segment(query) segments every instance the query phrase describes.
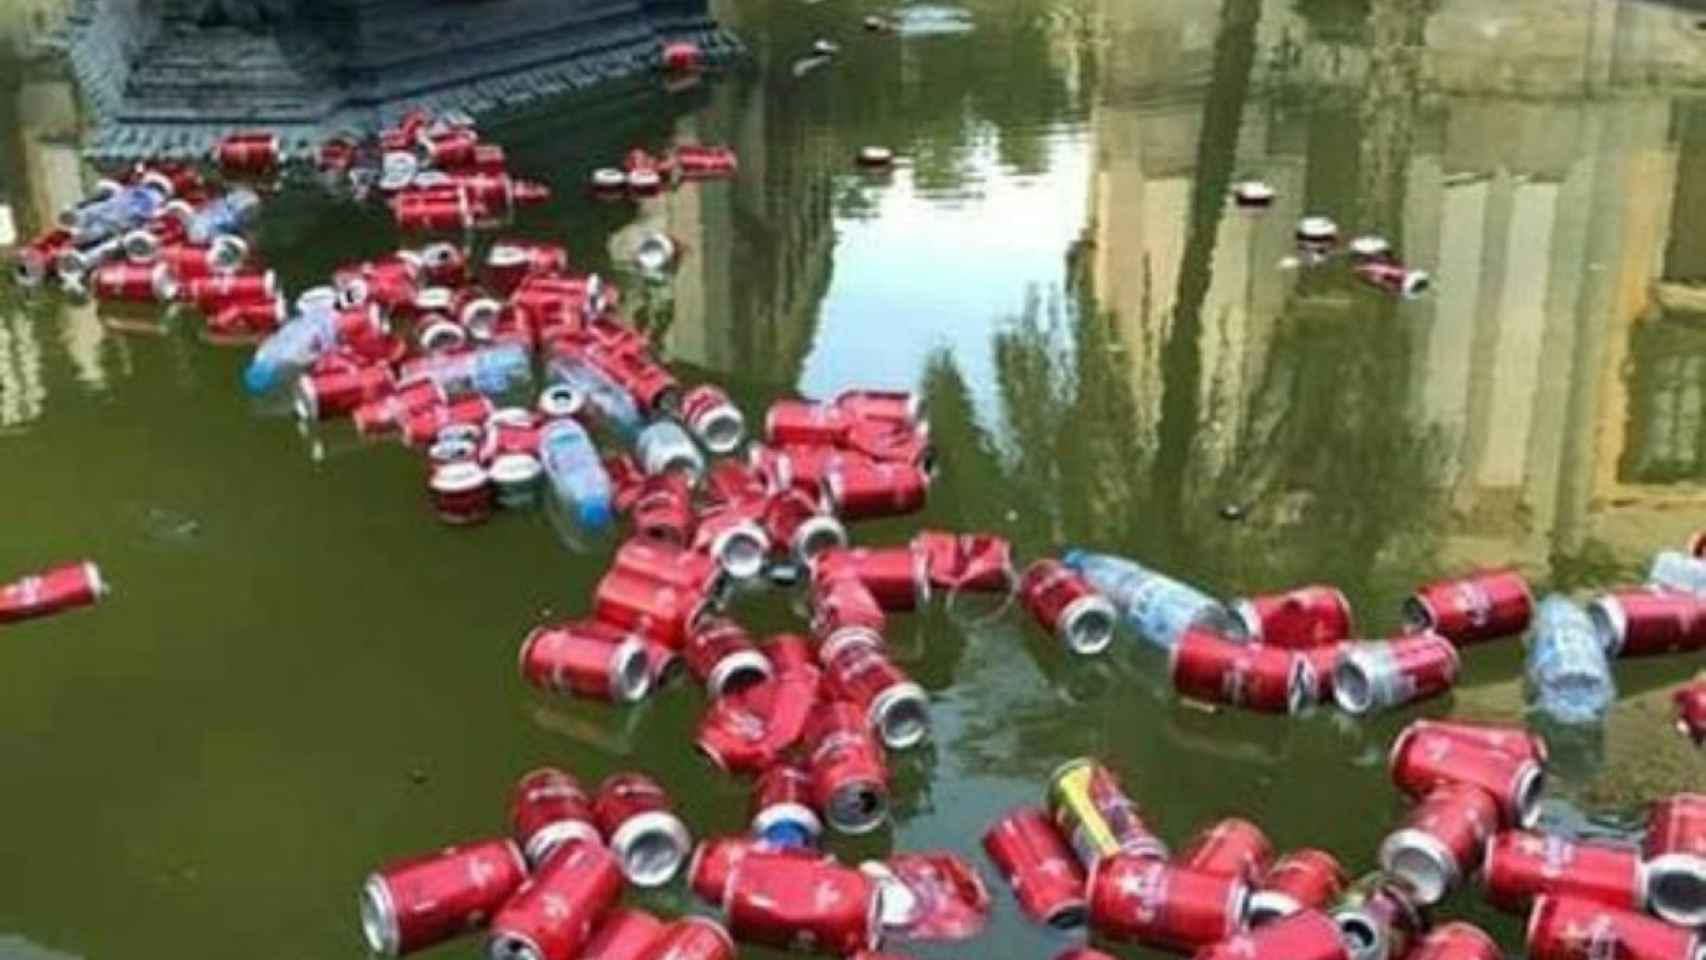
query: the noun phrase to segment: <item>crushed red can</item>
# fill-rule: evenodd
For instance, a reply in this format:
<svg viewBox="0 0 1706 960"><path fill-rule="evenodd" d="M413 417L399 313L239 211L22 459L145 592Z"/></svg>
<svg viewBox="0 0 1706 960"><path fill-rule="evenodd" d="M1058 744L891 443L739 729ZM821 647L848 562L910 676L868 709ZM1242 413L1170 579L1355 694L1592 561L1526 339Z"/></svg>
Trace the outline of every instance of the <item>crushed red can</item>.
<svg viewBox="0 0 1706 960"><path fill-rule="evenodd" d="M483 395L468 395L446 404L431 406L411 414L402 422L402 438L410 446L421 447L433 442L444 429L455 426L480 427L487 421L495 409L491 400Z"/></svg>
<svg viewBox="0 0 1706 960"><path fill-rule="evenodd" d="M590 800L577 779L565 771L551 767L542 767L523 775L512 790L510 812L511 833L529 863L537 866L559 847L570 841L603 842L594 820Z"/></svg>
<svg viewBox="0 0 1706 960"><path fill-rule="evenodd" d="M1641 910L1647 902L1641 857L1634 849L1598 843L1572 841L1560 836L1508 829L1496 834L1486 847L1480 881L1487 901L1499 909L1517 913L1527 910L1537 896L1550 895L1589 900L1626 910Z"/></svg>
<svg viewBox="0 0 1706 960"><path fill-rule="evenodd" d="M1092 930L1111 939L1185 953L1228 939L1242 927L1250 889L1243 879L1225 874L1211 874L1152 858L1121 853L1097 861L1089 877L1089 919Z"/></svg>
<svg viewBox="0 0 1706 960"><path fill-rule="evenodd" d="M1706 793L1677 793L1651 803L1642 851L1647 885L1648 906L1656 915L1676 925L1706 927Z"/></svg>
<svg viewBox="0 0 1706 960"><path fill-rule="evenodd" d="M1341 935L1353 960L1385 960L1404 957L1427 927L1427 918L1402 889L1393 885L1385 875L1377 871L1363 876L1349 885L1329 913L1340 928Z"/></svg>
<svg viewBox="0 0 1706 960"><path fill-rule="evenodd" d="M799 846L777 846L757 836L725 836L709 838L701 842L695 850L687 869L688 888L703 901L720 907L725 901L728 885L738 863L751 853L762 852L778 857L791 857L814 862L834 859L830 855L814 848Z"/></svg>
<svg viewBox="0 0 1706 960"><path fill-rule="evenodd" d="M598 924L617 903L623 890L622 875L616 855L598 843L572 841L553 852L492 917L487 953L491 960L567 960L578 956Z"/></svg>
<svg viewBox="0 0 1706 960"><path fill-rule="evenodd" d="M1112 604L1077 573L1055 559L1044 559L1032 564L1019 580L1018 595L1040 626L1051 633L1068 649L1077 654L1092 655L1104 651L1112 641L1119 615Z"/></svg>
<svg viewBox="0 0 1706 960"><path fill-rule="evenodd" d="M1299 911L1274 920L1255 929L1237 933L1226 940L1203 948L1194 955L1194 960L1349 960L1350 955L1342 938L1338 924L1322 911L1312 909Z"/></svg>
<svg viewBox="0 0 1706 960"><path fill-rule="evenodd" d="M1343 893L1347 878L1339 861L1327 851L1311 848L1303 848L1285 853L1268 869L1251 895L1246 917L1251 926L1255 926L1305 910L1322 910L1335 901Z"/></svg>
<svg viewBox="0 0 1706 960"><path fill-rule="evenodd" d="M1229 607L1246 638L1253 642L1295 649L1305 649L1328 645L1351 638L1352 614L1348 600L1338 588L1322 585L1310 585L1275 594L1258 595L1234 601Z"/></svg>
<svg viewBox="0 0 1706 960"><path fill-rule="evenodd" d="M835 406L802 400L779 400L771 404L766 414L764 435L767 443L778 446L833 447L839 445L854 422L853 418Z"/></svg>
<svg viewBox="0 0 1706 960"><path fill-rule="evenodd" d="M843 956L879 946L883 937L881 891L877 883L862 872L830 861L753 849L732 867L722 903L731 933L741 941L789 949Z"/></svg>
<svg viewBox="0 0 1706 960"><path fill-rule="evenodd" d="M1316 685L1309 661L1294 651L1276 647L1232 641L1214 630L1200 627L1187 630L1169 653L1169 671L1175 690L1184 696L1213 703L1222 703L1268 713L1298 713L1310 706Z"/></svg>
<svg viewBox="0 0 1706 960"><path fill-rule="evenodd" d="M1333 695L1341 710L1358 715L1394 708L1443 694L1454 686L1461 669L1461 661L1456 645L1446 638L1430 633L1417 633L1382 642L1346 644L1341 651L1333 676Z"/></svg>
<svg viewBox="0 0 1706 960"><path fill-rule="evenodd" d="M611 848L620 859L622 873L638 887L655 887L667 884L683 866L693 849L691 839L686 827L675 813L668 795L654 779L640 772L614 774L601 783L593 799L594 815Z"/></svg>
<svg viewBox="0 0 1706 960"><path fill-rule="evenodd" d="M1255 824L1247 820L1231 817L1216 822L1198 832L1179 853L1178 861L1181 865L1206 873L1233 876L1252 884L1258 882L1267 872L1273 862L1273 846L1266 834Z"/></svg>
<svg viewBox="0 0 1706 960"><path fill-rule="evenodd" d="M1403 603L1405 621L1415 630L1433 632L1446 637L1459 646L1517 635L1527 629L1535 606L1527 580L1514 570L1498 569L1475 572L1461 577L1427 583Z"/></svg>
<svg viewBox="0 0 1706 960"><path fill-rule="evenodd" d="M620 629L597 621L582 620L563 622L537 627L523 640L518 657L521 674L532 686L544 691L617 703L632 703L644 698L651 688L651 673L645 648L642 641Z"/></svg>
<svg viewBox="0 0 1706 960"><path fill-rule="evenodd" d="M1088 911L1085 889L1085 875L1073 852L1056 828L1047 811L1041 808L1023 807L1009 812L989 828L982 837L982 847L1006 880L1026 915L1057 929L1073 929L1085 925Z"/></svg>
<svg viewBox="0 0 1706 960"><path fill-rule="evenodd" d="M696 529L690 481L685 474L675 471L656 476L641 476L636 479L628 511L637 534L642 537L678 547L686 547L691 542ZM623 506L619 495L618 507Z"/></svg>
<svg viewBox="0 0 1706 960"><path fill-rule="evenodd" d="M409 954L444 942L480 927L519 889L527 877L527 866L518 848L510 840L494 839L445 849L432 854L395 862L366 877L360 896L361 924L369 948L376 954L394 957Z"/></svg>
<svg viewBox="0 0 1706 960"><path fill-rule="evenodd" d="M646 911L631 908L615 907L606 914L576 960L642 960L649 946L656 941L665 927L665 923Z"/></svg>
<svg viewBox="0 0 1706 960"><path fill-rule="evenodd" d="M365 435L376 435L396 431L406 419L420 412L447 403L447 397L439 385L428 379L399 384L395 392L363 404L352 411L352 420L357 431Z"/></svg>
<svg viewBox="0 0 1706 960"><path fill-rule="evenodd" d="M1544 785L1544 772L1538 762L1467 741L1432 737L1408 737L1401 735L1395 740L1389 760L1389 768L1394 784L1412 797L1423 797L1442 784L1459 783L1480 787L1496 800L1502 825L1530 827L1537 821L1540 813L1539 801Z"/></svg>
<svg viewBox="0 0 1706 960"><path fill-rule="evenodd" d="M983 593L1006 593L1013 590L1017 579L1011 542L1004 538L988 534L961 535L927 530L916 535L911 543L913 549L925 557L926 574L933 587L949 591L965 591Z"/></svg>
<svg viewBox="0 0 1706 960"><path fill-rule="evenodd" d="M813 587L811 628L819 646L819 656L827 662L848 645L882 646L886 617L875 597L857 578L840 577L816 582Z"/></svg>
<svg viewBox="0 0 1706 960"><path fill-rule="evenodd" d="M1440 925L1427 933L1408 956L1407 960L1503 960L1504 953L1486 933L1476 926L1460 921L1455 921Z"/></svg>
<svg viewBox="0 0 1706 960"><path fill-rule="evenodd" d="M110 590L96 564L87 560L59 566L21 577L0 586L0 623L12 623L50 615L94 604Z"/></svg>
<svg viewBox="0 0 1706 960"><path fill-rule="evenodd" d="M846 548L849 541L847 531L838 519L822 511L819 502L795 488L784 488L768 496L764 501L762 524L774 549L785 548L800 562L810 567L826 552Z"/></svg>
<svg viewBox="0 0 1706 960"><path fill-rule="evenodd" d="M1386 837L1379 850L1378 859L1385 872L1397 882L1422 906L1434 905L1479 867L1487 842L1498 826L1498 802L1481 787L1467 784L1443 784L1433 789L1411 810L1401 826Z"/></svg>
<svg viewBox="0 0 1706 960"><path fill-rule="evenodd" d="M970 939L981 933L988 921L991 897L976 869L956 853L944 851L894 853L885 860L862 863L860 869L876 880L882 889L883 927L911 941L954 941Z"/></svg>
<svg viewBox="0 0 1706 960"><path fill-rule="evenodd" d="M1560 896L1543 896L1536 900L1527 925L1526 936L1529 960L1602 960L1609 957L1618 960L1700 960L1706 953L1699 934L1637 913L1589 901Z"/></svg>

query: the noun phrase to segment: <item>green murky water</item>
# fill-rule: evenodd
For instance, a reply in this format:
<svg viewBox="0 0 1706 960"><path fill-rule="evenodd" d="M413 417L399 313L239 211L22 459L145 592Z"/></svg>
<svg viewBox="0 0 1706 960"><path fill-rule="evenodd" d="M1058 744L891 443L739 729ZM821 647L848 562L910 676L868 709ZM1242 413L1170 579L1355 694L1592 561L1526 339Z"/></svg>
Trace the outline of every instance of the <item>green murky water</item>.
<svg viewBox="0 0 1706 960"><path fill-rule="evenodd" d="M710 87L673 95L638 88L604 102L532 111L493 128L519 171L549 175L559 199L517 232L567 240L582 264L607 266L606 238L636 220L665 224L691 247L681 275L644 302L667 354L691 375L716 377L755 415L772 396L874 383L923 389L944 469L923 523L1007 534L1027 556L1073 542L1143 557L1229 595L1312 580L1342 585L1370 636L1394 626L1399 598L1422 577L1481 562L1516 562L1541 585L1582 591L1636 576L1648 555L1706 524L1706 303L1689 285L1706 280L1706 40L1687 15L1631 3L1277 0L977 0L909 12L899 35L864 35L858 20L876 4L735 1L727 13L756 51L750 66ZM335 430L313 437L238 394L239 357L179 334L135 339L105 333L93 308L22 300L0 293L0 572L88 554L103 563L118 592L99 609L7 631L0 649L0 766L7 785L0 865L0 954L101 957L354 957L361 953L353 896L363 872L386 859L501 830L509 783L532 764L561 762L591 779L637 765L669 784L700 834L739 828L744 788L708 773L687 742L701 695L681 687L629 713L540 701L515 676L515 645L543 612L579 612L604 558L567 552L539 516L507 516L472 532L444 529L424 509L418 464L400 448L356 446ZM983 861L975 837L1005 807L1034 799L1053 764L1086 751L1106 757L1174 842L1215 814L1258 819L1282 846L1325 845L1360 870L1401 807L1382 770L1383 744L1411 713L1362 724L1207 714L1166 701L1145 663L1122 655L1073 665L1019 618L967 628L937 614L902 619L892 640L934 699L934 744L897 759L895 826L837 849L848 857L943 845ZM1553 816L1619 819L1651 791L1706 781L1706 765L1667 730L1666 690L1706 660L1620 665L1622 697L1602 741L1563 748ZM74 96L51 68L0 63L0 171L25 225L79 193ZM311 197L270 207L261 247L292 289L396 242L384 220ZM643 208L586 201L576 185L629 144L729 141L742 155L738 181L692 187ZM1337 272L1280 269L1304 212L1384 234L1439 280L1432 296L1402 304ZM1515 717L1517 645L1473 651L1460 691L1423 712ZM990 936L970 946L916 949L918 957L1045 958L1063 941L1021 920L1000 883ZM1261 176L1281 191L1273 211L1247 217L1223 202L1229 182ZM856 175L850 156L867 142L893 145L905 163L882 180ZM1445 911L1486 923L1514 951L1519 927L1463 896ZM756 628L793 624L788 597L742 608ZM860 540L894 543L915 528L908 520L860 527ZM819 34L844 44L836 63L799 68ZM640 901L670 913L686 898L665 893Z"/></svg>

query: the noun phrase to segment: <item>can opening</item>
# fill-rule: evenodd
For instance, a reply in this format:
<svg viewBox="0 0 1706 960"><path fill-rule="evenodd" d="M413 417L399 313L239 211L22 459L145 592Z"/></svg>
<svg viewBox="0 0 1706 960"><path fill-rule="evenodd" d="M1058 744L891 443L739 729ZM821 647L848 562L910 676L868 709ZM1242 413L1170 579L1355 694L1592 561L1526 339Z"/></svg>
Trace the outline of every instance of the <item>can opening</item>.
<svg viewBox="0 0 1706 960"><path fill-rule="evenodd" d="M812 560L828 550L845 547L849 542L845 528L833 517L826 515L815 515L804 521L795 535L796 543L795 553L798 559L809 566Z"/></svg>
<svg viewBox="0 0 1706 960"><path fill-rule="evenodd" d="M1339 927L1341 939L1354 960L1372 960L1380 955L1385 942L1385 932L1374 918L1360 911L1337 914L1334 918Z"/></svg>
<svg viewBox="0 0 1706 960"><path fill-rule="evenodd" d="M1414 596L1404 599L1401 608L1401 614L1404 625L1412 630L1432 630L1435 625L1435 619L1427 604L1419 597Z"/></svg>
<svg viewBox="0 0 1706 960"><path fill-rule="evenodd" d="M743 580L755 578L762 570L768 550L768 544L757 529L735 529L726 534L716 554L719 563L732 577Z"/></svg>
<svg viewBox="0 0 1706 960"><path fill-rule="evenodd" d="M1057 910L1048 917L1046 921L1049 926L1057 930L1068 931L1084 927L1088 922L1088 909L1086 905L1075 903L1063 907Z"/></svg>
<svg viewBox="0 0 1706 960"><path fill-rule="evenodd" d="M877 725L884 744L893 749L906 749L919 743L927 736L930 728L930 718L927 700L921 688L911 683L888 690L874 705L877 712Z"/></svg>
<svg viewBox="0 0 1706 960"><path fill-rule="evenodd" d="M729 454L739 447L744 438L745 432L744 420L738 411L731 407L724 407L713 411L700 418L695 425L698 433L708 449L714 454Z"/></svg>
<svg viewBox="0 0 1706 960"><path fill-rule="evenodd" d="M1614 598L1602 597L1589 602L1586 606L1586 611L1602 648L1609 655L1615 655L1622 647L1626 630L1626 625L1621 606Z"/></svg>
<svg viewBox="0 0 1706 960"><path fill-rule="evenodd" d="M855 783L836 791L830 799L827 812L831 824L843 833L852 834L868 833L878 828L887 817L887 798L880 784L874 783Z"/></svg>
<svg viewBox="0 0 1706 960"><path fill-rule="evenodd" d="M1076 601L1064 612L1061 623L1061 635L1065 643L1072 652L1082 655L1092 655L1102 653L1112 642L1117 622L1117 614L1110 602L1099 596L1089 596Z"/></svg>
<svg viewBox="0 0 1706 960"><path fill-rule="evenodd" d="M1246 918L1249 925L1254 928L1301 911L1301 906L1285 894L1269 890L1259 890L1252 893Z"/></svg>
<svg viewBox="0 0 1706 960"><path fill-rule="evenodd" d="M488 949L488 957L492 960L539 960L543 956L532 943L524 937L516 934L499 934L493 937Z"/></svg>
<svg viewBox="0 0 1706 960"><path fill-rule="evenodd" d="M1340 707L1348 713L1359 715L1369 712L1374 707L1374 683L1366 665L1354 656L1347 656L1338 663L1334 670L1334 696Z"/></svg>
<svg viewBox="0 0 1706 960"><path fill-rule="evenodd" d="M618 653L615 666L614 689L618 701L631 703L644 699L651 687L650 665L644 647L637 642L623 647Z"/></svg>
<svg viewBox="0 0 1706 960"><path fill-rule="evenodd" d="M623 852L624 871L632 882L641 887L655 887L664 885L679 871L688 853L678 841L674 831L660 826L639 831Z"/></svg>
<svg viewBox="0 0 1706 960"><path fill-rule="evenodd" d="M1666 921L1687 927L1706 925L1706 858L1695 857L1684 854L1672 854L1656 858L1648 864L1648 900L1652 910Z"/></svg>
<svg viewBox="0 0 1706 960"><path fill-rule="evenodd" d="M360 915L364 936L371 952L387 956L397 956L399 949L399 932L389 895L381 878L373 875L364 885L360 895Z"/></svg>
<svg viewBox="0 0 1706 960"><path fill-rule="evenodd" d="M1544 786L1544 774L1538 763L1528 762L1520 775L1514 798L1516 819L1520 826L1531 829L1538 821L1541 813L1540 802Z"/></svg>
<svg viewBox="0 0 1706 960"><path fill-rule="evenodd" d="M1438 853L1414 842L1400 842L1392 847L1385 858L1384 868L1411 893L1418 902L1429 905L1436 903L1445 896L1454 878L1455 870L1438 858Z"/></svg>

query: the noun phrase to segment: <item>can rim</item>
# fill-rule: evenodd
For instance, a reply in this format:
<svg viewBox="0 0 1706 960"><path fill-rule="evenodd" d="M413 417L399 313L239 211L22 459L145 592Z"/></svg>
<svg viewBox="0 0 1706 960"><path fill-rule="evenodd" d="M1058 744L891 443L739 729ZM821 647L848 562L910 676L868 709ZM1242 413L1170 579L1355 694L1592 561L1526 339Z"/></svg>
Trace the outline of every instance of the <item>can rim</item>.
<svg viewBox="0 0 1706 960"><path fill-rule="evenodd" d="M1666 921L1687 928L1698 927L1706 923L1706 856L1674 852L1646 860L1634 910L1644 906ZM1686 882L1695 902L1678 905L1667 896L1663 899L1654 896L1655 886L1677 877Z"/></svg>
<svg viewBox="0 0 1706 960"><path fill-rule="evenodd" d="M755 673L758 677L750 683L758 683L771 678L774 668L768 658L757 648L735 650L715 663L709 672L706 681L707 692L715 699L719 699L731 693L730 685L743 673Z"/></svg>
<svg viewBox="0 0 1706 960"><path fill-rule="evenodd" d="M1246 908L1246 921L1252 928L1303 911L1302 904L1293 896L1282 891L1269 889L1257 889L1252 892Z"/></svg>
<svg viewBox="0 0 1706 960"><path fill-rule="evenodd" d="M1421 905L1430 906L1442 900L1461 878L1461 869L1452 853L1438 838L1424 830L1412 827L1404 827L1389 833L1379 848L1377 859L1385 873L1400 884ZM1400 858L1411 854L1432 873L1419 882L1416 871L1411 869Z"/></svg>
<svg viewBox="0 0 1706 960"><path fill-rule="evenodd" d="M1077 598L1063 610L1057 622L1056 635L1072 653L1084 656L1100 654L1110 646L1117 630L1118 613L1112 602L1098 592Z"/></svg>
<svg viewBox="0 0 1706 960"><path fill-rule="evenodd" d="M649 659L642 641L630 636L616 644L612 652L611 664L610 693L614 701L624 703L638 702L649 693L651 685L651 673Z"/></svg>
<svg viewBox="0 0 1706 960"><path fill-rule="evenodd" d="M665 886L682 868L693 850L691 837L682 821L672 812L660 809L642 812L627 819L611 833L610 848L620 857L623 874L636 886L650 888ZM667 846L659 845L656 840L666 841Z"/></svg>
<svg viewBox="0 0 1706 960"><path fill-rule="evenodd" d="M928 695L918 683L909 680L886 688L873 697L868 712L868 724L876 729L884 745L895 750L907 749L921 743L930 734L930 716ZM903 713L899 716L894 715L897 710Z"/></svg>
<svg viewBox="0 0 1706 960"><path fill-rule="evenodd" d="M1607 594L1592 599L1584 606L1602 647L1608 657L1618 657L1626 643L1628 626L1627 611L1620 600L1613 594Z"/></svg>
<svg viewBox="0 0 1706 960"><path fill-rule="evenodd" d="M536 831L528 838L522 853L528 865L535 868L544 862L554 852L570 842L584 842L602 845L603 839L596 826L588 821L564 818L547 824Z"/></svg>
<svg viewBox="0 0 1706 960"><path fill-rule="evenodd" d="M375 953L392 957L398 956L400 951L400 927L393 898L383 877L378 872L369 875L363 885L360 896L360 913L364 935L371 950Z"/></svg>

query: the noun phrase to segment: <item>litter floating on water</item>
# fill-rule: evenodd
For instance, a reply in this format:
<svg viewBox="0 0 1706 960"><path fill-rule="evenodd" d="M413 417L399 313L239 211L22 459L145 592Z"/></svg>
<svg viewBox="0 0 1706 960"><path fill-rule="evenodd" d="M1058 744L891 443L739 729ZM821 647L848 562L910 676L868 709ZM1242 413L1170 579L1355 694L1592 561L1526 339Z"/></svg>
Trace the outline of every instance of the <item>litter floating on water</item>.
<svg viewBox="0 0 1706 960"><path fill-rule="evenodd" d="M860 149L856 156L856 162L858 166L869 169L887 169L894 165L896 158L894 151L890 148L878 146L867 146Z"/></svg>
<svg viewBox="0 0 1706 960"><path fill-rule="evenodd" d="M81 561L30 574L0 586L0 625L48 616L94 604L107 594L110 589L96 564L88 561Z"/></svg>
<svg viewBox="0 0 1706 960"><path fill-rule="evenodd" d="M1232 194L1235 202L1238 206L1246 208L1265 208L1271 205L1277 194L1271 185L1260 181L1245 181L1234 184Z"/></svg>

